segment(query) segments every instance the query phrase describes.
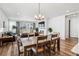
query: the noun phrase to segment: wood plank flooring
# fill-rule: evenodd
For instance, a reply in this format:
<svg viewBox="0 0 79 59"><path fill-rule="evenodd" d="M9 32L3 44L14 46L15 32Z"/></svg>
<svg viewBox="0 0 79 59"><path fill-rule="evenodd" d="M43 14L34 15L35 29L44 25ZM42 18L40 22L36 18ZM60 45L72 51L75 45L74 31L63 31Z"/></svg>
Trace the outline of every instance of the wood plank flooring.
<svg viewBox="0 0 79 59"><path fill-rule="evenodd" d="M71 39L61 40L60 43L60 52L58 52L53 56L75 56L77 55L70 50L78 43L78 39L74 38L69 38ZM12 46L12 43L8 43L3 45L3 46L0 47L0 56L17 56L17 46L15 41Z"/></svg>

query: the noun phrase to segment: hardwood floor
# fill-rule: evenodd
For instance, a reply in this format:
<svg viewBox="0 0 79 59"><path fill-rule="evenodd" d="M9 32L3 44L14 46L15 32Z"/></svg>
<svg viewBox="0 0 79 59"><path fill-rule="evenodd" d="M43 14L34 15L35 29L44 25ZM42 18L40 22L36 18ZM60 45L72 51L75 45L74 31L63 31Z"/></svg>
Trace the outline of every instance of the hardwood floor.
<svg viewBox="0 0 79 59"><path fill-rule="evenodd" d="M53 56L75 56L77 55L70 50L78 43L78 39L74 38L69 38L71 39L61 40L60 43L60 52L58 52ZM6 44L1 47L0 48L0 56L17 56L17 46L15 41L12 46L12 43L10 43Z"/></svg>

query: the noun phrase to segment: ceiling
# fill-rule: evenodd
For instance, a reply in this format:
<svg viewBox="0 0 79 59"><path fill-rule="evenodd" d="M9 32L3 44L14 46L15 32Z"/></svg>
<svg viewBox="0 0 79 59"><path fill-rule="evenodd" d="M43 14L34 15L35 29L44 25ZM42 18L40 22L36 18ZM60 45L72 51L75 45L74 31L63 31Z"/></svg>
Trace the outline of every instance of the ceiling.
<svg viewBox="0 0 79 59"><path fill-rule="evenodd" d="M25 18L29 18L34 19L34 15L38 14L38 3L0 3L0 7L5 13L8 17L9 18L15 18L13 19L17 18L15 19L20 18L22 19L23 18L27 19ZM79 3L42 3L40 4L41 10L41 14L43 14L46 18L50 18L55 17L61 15L62 15L73 12L79 11Z"/></svg>

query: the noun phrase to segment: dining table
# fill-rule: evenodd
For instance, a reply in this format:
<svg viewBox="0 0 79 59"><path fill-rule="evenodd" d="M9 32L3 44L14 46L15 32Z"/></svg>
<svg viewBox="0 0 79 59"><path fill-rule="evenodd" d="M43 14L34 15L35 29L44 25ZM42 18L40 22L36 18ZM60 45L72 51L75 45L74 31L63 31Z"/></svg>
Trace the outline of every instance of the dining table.
<svg viewBox="0 0 79 59"><path fill-rule="evenodd" d="M20 38L20 39L22 43L22 45L24 49L24 56L28 55L27 54L27 50L28 48L32 48L32 47L36 46L37 42L37 37L39 36L35 36L33 37L29 37L29 41L28 38ZM56 42L57 46L57 51L60 51L60 37L55 37L51 39L56 40L57 44ZM48 37L46 41L47 42L51 41L50 37L49 39Z"/></svg>

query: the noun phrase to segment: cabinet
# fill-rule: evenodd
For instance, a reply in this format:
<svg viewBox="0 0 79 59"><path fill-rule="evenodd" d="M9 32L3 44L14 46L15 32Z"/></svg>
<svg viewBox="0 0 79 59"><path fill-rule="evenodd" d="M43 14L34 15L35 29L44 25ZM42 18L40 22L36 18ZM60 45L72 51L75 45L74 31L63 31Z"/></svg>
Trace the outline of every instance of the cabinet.
<svg viewBox="0 0 79 59"><path fill-rule="evenodd" d="M43 34L44 34L45 26L45 21L42 21L38 23L39 28L39 32Z"/></svg>

